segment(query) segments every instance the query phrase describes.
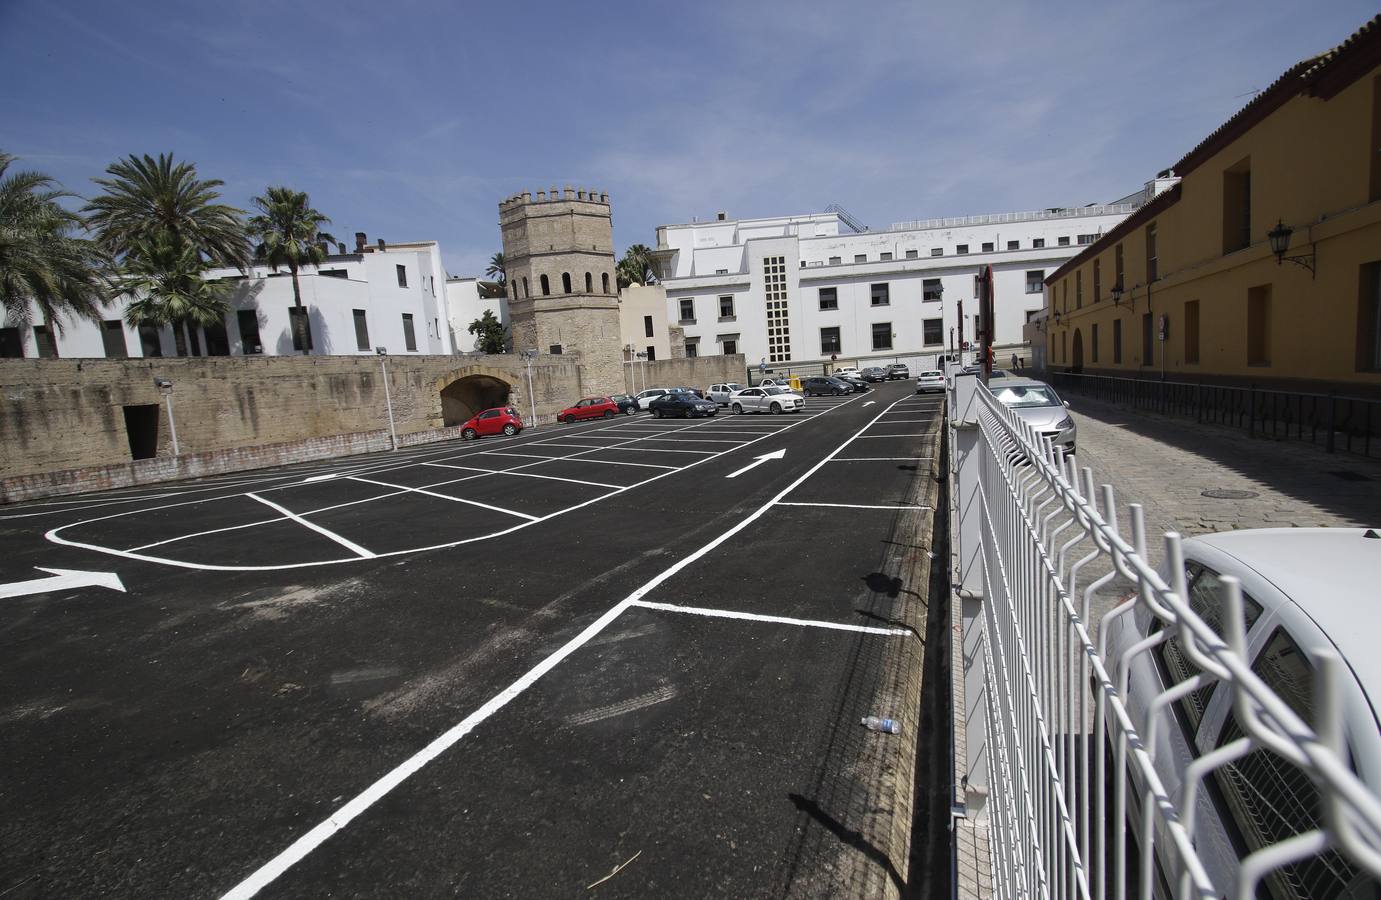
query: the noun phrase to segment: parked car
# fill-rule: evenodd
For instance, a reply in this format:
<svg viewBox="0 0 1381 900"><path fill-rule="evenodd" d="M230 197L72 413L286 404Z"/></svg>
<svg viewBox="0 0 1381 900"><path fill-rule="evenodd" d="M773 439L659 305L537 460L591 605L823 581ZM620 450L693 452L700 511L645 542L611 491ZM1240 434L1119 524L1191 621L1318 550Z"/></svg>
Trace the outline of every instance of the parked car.
<svg viewBox="0 0 1381 900"><path fill-rule="evenodd" d="M582 399L572 406L561 411L557 417L559 421L571 424L577 421L598 418L612 418L620 414L620 408L609 396L596 396Z"/></svg>
<svg viewBox="0 0 1381 900"><path fill-rule="evenodd" d="M787 388L779 386L753 387L736 393L730 399L730 407L734 413L762 412L776 414L801 411L805 405L804 398Z"/></svg>
<svg viewBox="0 0 1381 900"><path fill-rule="evenodd" d="M743 389L744 385L737 383L719 383L711 385L707 398L715 402L720 405L727 405L730 395L735 392Z"/></svg>
<svg viewBox="0 0 1381 900"><path fill-rule="evenodd" d="M1040 436L1050 438L1054 444L1066 454L1075 454L1076 425L1067 411L1069 404L1060 400L1053 388L1047 384L1033 379L1003 378L999 384L989 386L995 398L1036 429Z"/></svg>
<svg viewBox="0 0 1381 900"><path fill-rule="evenodd" d="M858 369L853 366L846 366L833 369L829 374L835 377L841 377L847 375L858 375Z"/></svg>
<svg viewBox="0 0 1381 900"><path fill-rule="evenodd" d="M1222 577L1238 577L1243 594L1247 653L1252 669L1305 723L1316 724L1318 699L1312 695L1318 650L1327 648L1341 656L1343 727L1350 765L1372 792L1381 792L1381 737L1376 710L1381 700L1381 657L1375 653L1376 636L1381 632L1381 607L1372 601L1381 572L1381 541L1374 532L1356 528L1280 528L1244 530L1200 536L1182 541L1188 604L1221 637L1225 594ZM1195 845L1209 877L1222 891L1232 884L1244 855L1321 826L1318 793L1309 778L1260 745L1238 761L1217 769L1197 796ZM1196 758L1243 736L1229 690L1213 680L1159 711L1154 747L1150 747L1159 779L1172 797L1179 796L1187 766ZM1376 897L1377 883L1334 852L1271 872L1258 895L1277 898ZM1128 669L1127 711L1142 737L1148 736L1152 702L1168 687L1199 674L1200 668L1183 652L1180 634L1172 633L1153 650L1135 656ZM1136 643L1165 626L1141 607L1108 623L1107 660L1117 660ZM1129 785L1128 825L1140 846L1146 846L1141 814L1134 807L1143 787L1135 777ZM1168 835L1157 831L1156 848L1169 845ZM1163 563L1162 576L1171 580Z"/></svg>
<svg viewBox="0 0 1381 900"><path fill-rule="evenodd" d="M908 364L895 363L887 366L885 371L887 380L906 380L910 377Z"/></svg>
<svg viewBox="0 0 1381 900"><path fill-rule="evenodd" d="M628 415L632 415L639 411L639 406L636 398L625 394L611 395L610 399L618 405L621 412Z"/></svg>
<svg viewBox="0 0 1381 900"><path fill-rule="evenodd" d="M839 396L851 393L853 389L849 384L837 378L828 376L811 376L801 380L802 388L802 394L807 397L821 395Z"/></svg>
<svg viewBox="0 0 1381 900"><path fill-rule="evenodd" d="M652 401L668 393L668 389L660 388L648 389L637 394L634 399L637 401L639 409L643 410L647 410Z"/></svg>
<svg viewBox="0 0 1381 900"><path fill-rule="evenodd" d="M882 367L868 367L863 369L858 373L860 377L869 382L881 382L887 380L887 372Z"/></svg>
<svg viewBox="0 0 1381 900"><path fill-rule="evenodd" d="M518 411L511 407L500 407L484 410L462 424L461 435L464 440L473 440L482 436L503 435L514 435L522 430L523 424Z"/></svg>
<svg viewBox="0 0 1381 900"><path fill-rule="evenodd" d="M790 389L792 388L790 376L774 376L762 380L758 386L761 387L780 387Z"/></svg>
<svg viewBox="0 0 1381 900"><path fill-rule="evenodd" d="M849 373L841 375L832 376L849 386L852 392L865 392L871 389L869 383L857 374Z"/></svg>
<svg viewBox="0 0 1381 900"><path fill-rule="evenodd" d="M916 381L916 394L924 393L932 391L944 392L946 388L944 374L937 370L921 372Z"/></svg>
<svg viewBox="0 0 1381 900"><path fill-rule="evenodd" d="M650 410L656 418L673 417L715 416L718 411L718 403L702 398L687 390L674 390L661 397L654 399L650 404Z"/></svg>

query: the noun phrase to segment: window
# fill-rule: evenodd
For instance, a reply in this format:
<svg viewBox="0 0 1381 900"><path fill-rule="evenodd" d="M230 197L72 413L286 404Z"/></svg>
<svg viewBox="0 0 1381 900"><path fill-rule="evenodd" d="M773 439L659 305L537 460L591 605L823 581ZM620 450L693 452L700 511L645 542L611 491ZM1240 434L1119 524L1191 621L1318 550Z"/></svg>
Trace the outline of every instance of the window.
<svg viewBox="0 0 1381 900"><path fill-rule="evenodd" d="M1113 360L1114 364L1122 364L1122 321L1120 318L1113 321Z"/></svg>
<svg viewBox="0 0 1381 900"><path fill-rule="evenodd" d="M943 257L943 248L932 248L930 256L935 257Z"/></svg>
<svg viewBox="0 0 1381 900"><path fill-rule="evenodd" d="M293 342L293 350L301 352L310 352L313 348L313 342L307 308L298 306L289 307L290 325ZM174 328L175 335L179 333L181 329Z"/></svg>
<svg viewBox="0 0 1381 900"><path fill-rule="evenodd" d="M1077 241L1078 245L1083 246L1091 244L1097 239L1098 235L1096 234L1082 234L1077 236Z"/></svg>
<svg viewBox="0 0 1381 900"><path fill-rule="evenodd" d="M1070 246L1071 242L1069 236L1062 236L1057 239L1057 244L1062 247L1066 246Z"/></svg>
<svg viewBox="0 0 1381 900"><path fill-rule="evenodd" d="M408 286L407 277L407 271L405 265L400 264L395 266L396 272L397 283L399 287L405 288Z"/></svg>
<svg viewBox="0 0 1381 900"><path fill-rule="evenodd" d="M854 263L863 263L867 262L867 258L866 254L856 254L854 257Z"/></svg>
<svg viewBox="0 0 1381 900"><path fill-rule="evenodd" d="M872 324L872 349L876 351L892 349L892 327L890 322Z"/></svg>
<svg viewBox="0 0 1381 900"><path fill-rule="evenodd" d="M589 294L593 294L593 284L592 273L586 271L585 276L585 293Z"/></svg>
<svg viewBox="0 0 1381 900"><path fill-rule="evenodd" d="M47 325L35 325L32 329L40 358L56 358L58 354L57 346L52 332Z"/></svg>
<svg viewBox="0 0 1381 900"><path fill-rule="evenodd" d="M905 251L905 258L909 259L913 259L918 258L918 251L915 249L909 249Z"/></svg>
<svg viewBox="0 0 1381 900"><path fill-rule="evenodd" d="M1076 309L1082 308L1082 269L1076 271Z"/></svg>
<svg viewBox="0 0 1381 900"><path fill-rule="evenodd" d="M1061 299L1062 311L1066 313L1068 312L1068 293L1069 281L1067 277L1060 281L1061 291Z"/></svg>
<svg viewBox="0 0 1381 900"><path fill-rule="evenodd" d="M654 329L653 318L650 314L643 317L645 333L645 337L654 337Z"/></svg>
<svg viewBox="0 0 1381 900"><path fill-rule="evenodd" d="M870 292L871 304L873 307L890 305L890 287L889 283L876 283L871 285Z"/></svg>
<svg viewBox="0 0 1381 900"><path fill-rule="evenodd" d="M572 293L572 284L570 274L567 272L562 272L562 287L564 295Z"/></svg>
<svg viewBox="0 0 1381 900"><path fill-rule="evenodd" d="M1154 344L1155 340L1153 314L1148 312L1142 315L1142 351L1141 366L1151 366L1154 361Z"/></svg>
<svg viewBox="0 0 1381 900"><path fill-rule="evenodd" d="M763 261L767 334L768 340L768 361L772 363L782 362L791 358L791 352L786 268L784 257L765 257Z"/></svg>
<svg viewBox="0 0 1381 900"><path fill-rule="evenodd" d="M1366 155L1370 156L1370 186L1369 199L1374 202L1381 199L1381 76L1377 76L1373 81L1373 95L1370 152Z"/></svg>
<svg viewBox="0 0 1381 900"><path fill-rule="evenodd" d="M1146 245L1147 277L1150 282L1157 280L1158 276L1157 233L1156 222L1151 222L1146 229Z"/></svg>
<svg viewBox="0 0 1381 900"><path fill-rule="evenodd" d="M686 354L687 358L698 358L698 340L686 341Z"/></svg>
<svg viewBox="0 0 1381 900"><path fill-rule="evenodd" d="M160 329L158 327L146 322L140 325L138 329L141 347L141 352L144 357L162 357ZM255 334L256 348L253 352L257 353L262 351L258 346L257 316L255 322ZM247 312L252 316L256 315L254 311L240 311L241 317Z"/></svg>
<svg viewBox="0 0 1381 900"><path fill-rule="evenodd" d="M1096 363L1099 361L1099 326L1097 322L1091 324L1091 362Z"/></svg>
<svg viewBox="0 0 1381 900"><path fill-rule="evenodd" d="M718 298L719 304L719 316L720 320L735 319L734 297L731 295L723 295Z"/></svg>
<svg viewBox="0 0 1381 900"><path fill-rule="evenodd" d="M550 286L548 277L545 273L540 276L540 287L542 296L550 296Z"/></svg>
<svg viewBox="0 0 1381 900"><path fill-rule="evenodd" d="M969 250L969 245L965 244L956 245L956 255L964 255L968 254Z"/></svg>
<svg viewBox="0 0 1381 900"><path fill-rule="evenodd" d="M1185 302L1184 315L1184 363L1189 364L1196 364L1200 362L1199 318L1200 308L1198 300Z"/></svg>
<svg viewBox="0 0 1381 900"><path fill-rule="evenodd" d="M1381 371L1381 260L1361 265L1359 272L1358 337L1356 368L1361 371Z"/></svg>
<svg viewBox="0 0 1381 900"><path fill-rule="evenodd" d="M833 327L824 327L820 329L820 337L821 355L842 353L842 347L840 329L837 325Z"/></svg>
<svg viewBox="0 0 1381 900"><path fill-rule="evenodd" d="M203 331L206 347L206 356L230 356L228 336L224 320L220 320L203 326Z"/></svg>
<svg viewBox="0 0 1381 900"><path fill-rule="evenodd" d="M1061 362L1064 364L1068 364L1068 331L1062 331L1060 336L1061 338Z"/></svg>
<svg viewBox="0 0 1381 900"><path fill-rule="evenodd" d="M549 354L554 355L561 355L563 352L563 348L561 344L553 344L549 346Z"/></svg>
<svg viewBox="0 0 1381 900"><path fill-rule="evenodd" d="M348 278L348 272L344 269L323 269L318 271L318 274L324 277Z"/></svg>
<svg viewBox="0 0 1381 900"><path fill-rule="evenodd" d="M891 261L893 258L893 252L882 252L880 255L880 261Z"/></svg>
<svg viewBox="0 0 1381 900"><path fill-rule="evenodd" d="M1020 248L1020 240L1009 240L1006 245L1006 250L1016 250Z"/></svg>
<svg viewBox="0 0 1381 900"><path fill-rule="evenodd" d="M128 352L122 323L119 319L102 321L102 335L104 354L106 358L128 358Z"/></svg>
<svg viewBox="0 0 1381 900"><path fill-rule="evenodd" d="M416 352L417 347L412 314L402 314L402 322L404 333L406 351Z"/></svg>
<svg viewBox="0 0 1381 900"><path fill-rule="evenodd" d="M1124 262L1123 245L1119 242L1115 247L1115 276L1114 287L1126 290L1126 285L1124 281Z"/></svg>
<svg viewBox="0 0 1381 900"><path fill-rule="evenodd" d="M529 284L528 278L525 275L522 279L523 297L526 298L530 297Z"/></svg>
<svg viewBox="0 0 1381 900"><path fill-rule="evenodd" d="M721 342L723 355L733 355L737 353L737 339L726 339Z"/></svg>
<svg viewBox="0 0 1381 900"><path fill-rule="evenodd" d="M519 299L518 290L518 283L516 279L510 283L512 298L513 301L517 301Z"/></svg>
<svg viewBox="0 0 1381 900"><path fill-rule="evenodd" d="M819 309L823 311L828 310L838 310L837 288L831 287L829 288L820 288L818 297L819 299Z"/></svg>
<svg viewBox="0 0 1381 900"><path fill-rule="evenodd" d="M1034 249L1040 249L1045 248L1045 239L1033 239L1032 245Z"/></svg>
<svg viewBox="0 0 1381 900"><path fill-rule="evenodd" d="M602 290L605 295L609 294L609 277L608 273L602 273L601 277L602 285ZM526 292L526 279L524 279L525 287Z"/></svg>
<svg viewBox="0 0 1381 900"><path fill-rule="evenodd" d="M1271 330L1270 326L1271 312L1271 285L1264 285L1250 288L1248 292L1247 331L1247 365L1252 366L1271 366Z"/></svg>
<svg viewBox="0 0 1381 900"><path fill-rule="evenodd" d="M366 351L371 349L366 316L366 311L361 309L353 309L353 316L357 346L357 350Z"/></svg>
<svg viewBox="0 0 1381 900"><path fill-rule="evenodd" d="M1250 157L1246 157L1225 170L1222 177L1222 253L1227 254L1250 246L1251 210L1251 180Z"/></svg>
<svg viewBox="0 0 1381 900"><path fill-rule="evenodd" d="M646 358L649 362L655 361L656 358L655 347L650 345L645 348Z"/></svg>
<svg viewBox="0 0 1381 900"><path fill-rule="evenodd" d="M715 274L718 275L726 275L730 272L727 268L725 269L716 269Z"/></svg>
<svg viewBox="0 0 1381 900"><path fill-rule="evenodd" d="M992 242L985 242L981 244L982 248L982 252L993 252L995 248L995 244Z"/></svg>
<svg viewBox="0 0 1381 900"><path fill-rule="evenodd" d="M694 302L693 298L682 298L679 302L679 307L680 311L679 316L681 322L686 323L695 323Z"/></svg>
<svg viewBox="0 0 1381 900"><path fill-rule="evenodd" d="M1026 282L1025 292L1028 294L1038 294L1043 291L1045 274L1044 270L1028 270L1026 273Z"/></svg>
<svg viewBox="0 0 1381 900"><path fill-rule="evenodd" d="M922 296L923 302L935 302L941 300L943 291L942 283L940 278L928 278L922 280Z"/></svg>
<svg viewBox="0 0 1381 900"><path fill-rule="evenodd" d="M943 344L943 320L939 318L923 319L923 338L925 346L933 346Z"/></svg>
<svg viewBox="0 0 1381 900"><path fill-rule="evenodd" d="M839 256L831 256L828 260L828 264L833 265L838 265L842 263L842 258Z"/></svg>
<svg viewBox="0 0 1381 900"><path fill-rule="evenodd" d="M0 358L23 358L24 354L23 342L18 327L5 327L0 329Z"/></svg>

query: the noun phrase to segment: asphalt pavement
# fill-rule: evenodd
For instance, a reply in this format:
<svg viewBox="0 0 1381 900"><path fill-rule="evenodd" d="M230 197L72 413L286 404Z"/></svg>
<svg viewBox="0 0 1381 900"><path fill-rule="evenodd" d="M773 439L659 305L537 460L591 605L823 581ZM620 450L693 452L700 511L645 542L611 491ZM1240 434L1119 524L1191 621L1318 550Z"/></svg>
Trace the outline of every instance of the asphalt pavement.
<svg viewBox="0 0 1381 900"><path fill-rule="evenodd" d="M907 716L897 662L922 653L912 617L925 586L909 583L908 565L929 530L941 400L915 395L908 381L849 398L811 398L804 413L669 421L630 417L210 479L0 507L0 679L6 687L0 707L0 897L571 896L835 896L900 887L907 865L884 838L908 814L878 787L905 762L901 740L858 727L867 714ZM38 569L118 574L123 592Z"/></svg>

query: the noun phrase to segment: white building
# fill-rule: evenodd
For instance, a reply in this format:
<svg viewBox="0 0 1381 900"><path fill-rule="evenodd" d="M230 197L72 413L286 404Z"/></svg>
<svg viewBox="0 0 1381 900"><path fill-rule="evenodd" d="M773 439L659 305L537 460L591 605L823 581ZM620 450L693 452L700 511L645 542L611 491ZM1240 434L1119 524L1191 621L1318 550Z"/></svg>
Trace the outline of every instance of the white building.
<svg viewBox="0 0 1381 900"><path fill-rule="evenodd" d="M486 311L492 312L507 330L510 326L510 317L507 295L494 298L482 297L479 278L472 276L452 276L447 278L445 286L445 297L451 342L457 353L478 352L478 336L469 332L470 325L481 318ZM510 331L508 345L512 347Z"/></svg>
<svg viewBox="0 0 1381 900"><path fill-rule="evenodd" d="M976 338L975 275L984 264L993 266L995 291L995 349L1001 360L1013 353L1025 355L1022 328L1028 318L1044 306L1044 277L1138 208L1141 194L1118 204L901 223L882 231L854 231L839 213L737 220L726 219L658 227L655 255L664 278L670 321L684 328L687 356L743 352L751 365L763 359L770 365L818 364L837 356L838 363L862 365L927 358Z"/></svg>
<svg viewBox="0 0 1381 900"><path fill-rule="evenodd" d="M192 342L172 328L131 327L123 321L124 299L107 304L105 321L65 320L60 334L34 317L25 329L7 321L0 331L0 347L8 356L111 357L145 357L187 355L340 355L373 354L376 347L385 347L390 354L451 354L454 349L446 323L446 276L435 241L367 245L364 233L356 233L356 253L330 255L320 266L305 266L299 271L302 311L295 307L291 273L256 263L243 272L234 268L212 269L207 276L235 283L229 314L222 325L195 329ZM292 328L292 319L304 315L310 328L310 347L305 347Z"/></svg>

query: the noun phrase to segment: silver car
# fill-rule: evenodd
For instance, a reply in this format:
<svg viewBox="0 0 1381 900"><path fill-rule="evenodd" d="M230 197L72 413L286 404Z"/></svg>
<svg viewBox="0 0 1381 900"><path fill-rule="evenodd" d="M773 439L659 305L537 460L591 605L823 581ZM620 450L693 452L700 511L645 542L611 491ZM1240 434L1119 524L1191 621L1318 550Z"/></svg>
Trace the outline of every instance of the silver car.
<svg viewBox="0 0 1381 900"><path fill-rule="evenodd" d="M1068 411L1069 404L1061 400L1052 387L1045 383L1031 379L1004 378L997 384L991 384L990 388L995 398L1035 429L1039 436L1049 438L1057 448L1068 454L1075 453L1076 426Z"/></svg>

